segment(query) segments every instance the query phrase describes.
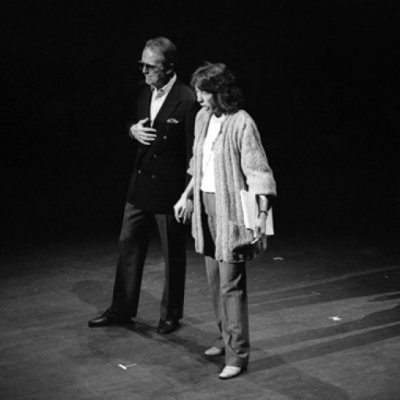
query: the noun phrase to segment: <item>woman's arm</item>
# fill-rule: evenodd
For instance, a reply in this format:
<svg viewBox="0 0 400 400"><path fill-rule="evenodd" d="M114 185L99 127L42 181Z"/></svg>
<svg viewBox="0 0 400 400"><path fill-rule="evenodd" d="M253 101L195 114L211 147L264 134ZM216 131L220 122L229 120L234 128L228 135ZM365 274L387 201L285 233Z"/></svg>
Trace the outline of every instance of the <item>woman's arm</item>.
<svg viewBox="0 0 400 400"><path fill-rule="evenodd" d="M257 194L257 198L259 209L259 213L267 213L268 211L268 198L267 196L263 194L259 194L258 196Z"/></svg>
<svg viewBox="0 0 400 400"><path fill-rule="evenodd" d="M266 232L266 223L268 212L268 198L267 196L263 194L258 194L257 198L259 213L258 217L256 221L256 239L260 238L263 234L264 236Z"/></svg>
<svg viewBox="0 0 400 400"><path fill-rule="evenodd" d="M193 202L189 197L192 195L194 187L194 178L192 177L185 190L178 201L174 206L174 214L177 222L187 223L190 219L193 211Z"/></svg>

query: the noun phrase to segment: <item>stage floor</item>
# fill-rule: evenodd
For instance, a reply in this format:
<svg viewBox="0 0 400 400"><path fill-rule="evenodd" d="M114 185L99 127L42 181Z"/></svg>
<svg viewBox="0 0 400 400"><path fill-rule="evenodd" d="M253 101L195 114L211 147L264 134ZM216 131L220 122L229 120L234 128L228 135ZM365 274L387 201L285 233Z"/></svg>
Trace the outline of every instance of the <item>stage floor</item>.
<svg viewBox="0 0 400 400"><path fill-rule="evenodd" d="M209 298L202 256L193 252L193 243L189 240L185 306L185 313L180 330L162 337L155 332L158 321L163 275L163 260L159 239L154 235L145 268L138 317L135 330L127 326L89 329L86 322L109 306L113 284L117 245L117 235L91 235L76 237L38 239L36 243L8 246L2 257L1 278L0 391L2 399L53 400L110 399L174 399L193 400L198 399L341 400L348 399L395 400L400 398L399 368L400 364L400 257L395 247L350 236L332 236L320 234L298 235L293 234L271 238L269 249L264 255L247 265L251 340L251 358L248 371L235 379L223 382L217 378L224 359L209 361L201 354L215 339L217 332Z"/></svg>

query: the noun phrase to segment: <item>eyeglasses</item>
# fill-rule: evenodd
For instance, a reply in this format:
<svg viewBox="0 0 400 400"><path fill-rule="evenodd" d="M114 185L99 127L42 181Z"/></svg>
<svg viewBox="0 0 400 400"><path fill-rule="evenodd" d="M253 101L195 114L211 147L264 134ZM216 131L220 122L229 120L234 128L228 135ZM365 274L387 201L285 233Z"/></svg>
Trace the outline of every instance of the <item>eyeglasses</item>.
<svg viewBox="0 0 400 400"><path fill-rule="evenodd" d="M138 67L141 72L147 71L151 71L162 70L163 68L161 66L153 65L146 63L142 61L138 61Z"/></svg>

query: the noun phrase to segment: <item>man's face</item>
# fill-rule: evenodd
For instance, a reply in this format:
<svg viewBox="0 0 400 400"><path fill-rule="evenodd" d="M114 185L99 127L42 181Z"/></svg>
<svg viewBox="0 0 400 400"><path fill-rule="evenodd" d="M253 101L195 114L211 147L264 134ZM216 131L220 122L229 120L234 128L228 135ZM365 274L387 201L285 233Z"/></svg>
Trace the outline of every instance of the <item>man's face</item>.
<svg viewBox="0 0 400 400"><path fill-rule="evenodd" d="M167 72L163 65L164 60L162 55L156 52L149 48L145 48L142 53L141 61L140 59L139 63L139 67L144 75L147 84L152 86L158 89L166 85L170 78L170 76Z"/></svg>

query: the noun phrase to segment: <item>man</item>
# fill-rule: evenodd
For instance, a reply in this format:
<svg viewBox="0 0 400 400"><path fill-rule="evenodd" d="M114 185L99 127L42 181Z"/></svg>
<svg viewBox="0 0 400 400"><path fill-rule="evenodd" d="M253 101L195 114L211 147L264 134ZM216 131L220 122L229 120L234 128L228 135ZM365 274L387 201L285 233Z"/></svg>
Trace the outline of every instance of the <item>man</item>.
<svg viewBox="0 0 400 400"><path fill-rule="evenodd" d="M193 90L178 80L175 71L177 60L177 48L168 38L158 37L146 42L139 65L145 79L145 84L142 83L137 102L136 116L138 121L130 129L130 136L137 141L136 159L127 197L119 243L119 254L111 306L99 317L89 321L89 327L99 327L119 324L132 323L131 317L136 317L137 313L143 270L149 242L149 228L153 218L157 222L165 259L165 279L162 297L160 319L157 332L161 334L167 334L176 330L183 313L186 260L186 235L185 226L174 219L173 206L179 198L187 182L186 170L191 156L194 132L194 120L199 107ZM190 210L183 218L186 223L190 217Z"/></svg>

